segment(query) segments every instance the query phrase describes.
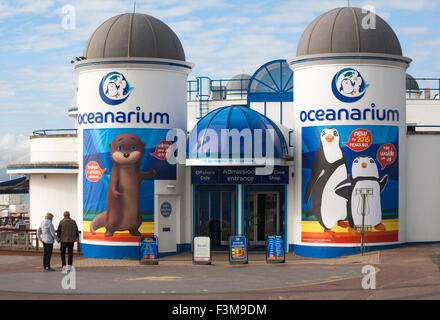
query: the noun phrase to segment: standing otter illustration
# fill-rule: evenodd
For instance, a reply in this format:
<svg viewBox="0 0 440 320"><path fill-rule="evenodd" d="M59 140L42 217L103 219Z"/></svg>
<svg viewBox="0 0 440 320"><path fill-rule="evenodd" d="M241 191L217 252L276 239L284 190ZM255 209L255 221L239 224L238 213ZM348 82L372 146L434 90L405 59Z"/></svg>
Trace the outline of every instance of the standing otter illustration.
<svg viewBox="0 0 440 320"><path fill-rule="evenodd" d="M113 162L113 166L110 175L109 184L107 192L107 210L95 217L92 222L90 228L90 233L95 234L97 229L104 227L106 228L105 237L111 237L117 231L124 231L128 230L132 236L140 236L138 229L142 222L142 215L139 209L140 188L141 182L145 179L152 179L156 174L156 170L150 169L147 173L140 170L139 165L143 156L145 144L134 134L125 133L117 136L110 144L111 158Z"/></svg>

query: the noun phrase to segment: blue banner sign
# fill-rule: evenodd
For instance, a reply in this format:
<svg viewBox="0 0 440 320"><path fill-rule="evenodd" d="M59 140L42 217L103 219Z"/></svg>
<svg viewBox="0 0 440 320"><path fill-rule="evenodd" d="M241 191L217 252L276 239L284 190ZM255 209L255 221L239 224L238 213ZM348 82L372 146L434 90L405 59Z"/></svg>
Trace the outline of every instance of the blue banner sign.
<svg viewBox="0 0 440 320"><path fill-rule="evenodd" d="M281 263L285 262L284 245L283 236L278 234L274 234L272 235L268 235L266 241L267 252L266 253L266 260L269 264L270 263L276 262Z"/></svg>
<svg viewBox="0 0 440 320"><path fill-rule="evenodd" d="M274 166L273 172L268 175L256 175L255 171L257 167L253 166L196 166L191 168L191 178L192 184L289 184L289 166Z"/></svg>
<svg viewBox="0 0 440 320"><path fill-rule="evenodd" d="M153 237L141 237L140 242L140 263L143 264L158 264L158 246L157 239L154 235Z"/></svg>
<svg viewBox="0 0 440 320"><path fill-rule="evenodd" d="M245 236L234 236L230 237L230 263L246 263L248 262L247 249L247 240Z"/></svg>

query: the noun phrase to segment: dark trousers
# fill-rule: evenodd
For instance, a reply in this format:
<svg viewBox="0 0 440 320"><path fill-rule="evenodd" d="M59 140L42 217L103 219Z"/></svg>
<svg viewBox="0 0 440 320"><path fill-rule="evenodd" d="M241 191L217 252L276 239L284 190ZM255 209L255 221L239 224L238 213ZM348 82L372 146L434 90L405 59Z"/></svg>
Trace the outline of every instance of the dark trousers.
<svg viewBox="0 0 440 320"><path fill-rule="evenodd" d="M72 242L61 242L61 248L60 250L61 254L62 266L65 266L66 264L65 257L66 253L66 249L67 249L68 257L68 265L70 265L70 267L73 263L73 251L74 243Z"/></svg>
<svg viewBox="0 0 440 320"><path fill-rule="evenodd" d="M51 255L52 255L53 248L53 244L45 243L43 242L44 251L43 260L43 265L45 269L48 268L50 268Z"/></svg>

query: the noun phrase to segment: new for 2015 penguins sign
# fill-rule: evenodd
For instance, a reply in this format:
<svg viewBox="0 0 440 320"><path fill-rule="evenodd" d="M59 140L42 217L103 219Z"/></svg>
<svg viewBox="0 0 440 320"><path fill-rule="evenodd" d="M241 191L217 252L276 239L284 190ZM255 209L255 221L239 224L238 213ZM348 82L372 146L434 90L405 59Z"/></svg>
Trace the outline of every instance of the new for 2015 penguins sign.
<svg viewBox="0 0 440 320"><path fill-rule="evenodd" d="M342 64L324 64L317 66L294 66L295 96L295 130L297 134L295 144L301 146L297 171L302 173L295 177L295 187L301 195L299 211L301 215L301 235L299 243L344 244L354 244L360 242L360 235L354 230L362 224L362 206L360 190L372 190L365 206L365 225L371 230L366 237L368 243L386 243L399 241L399 205L401 189L399 178L400 162L402 152L401 141L405 141L405 133L404 68L389 68L386 73L381 65L362 65L350 66Z"/></svg>

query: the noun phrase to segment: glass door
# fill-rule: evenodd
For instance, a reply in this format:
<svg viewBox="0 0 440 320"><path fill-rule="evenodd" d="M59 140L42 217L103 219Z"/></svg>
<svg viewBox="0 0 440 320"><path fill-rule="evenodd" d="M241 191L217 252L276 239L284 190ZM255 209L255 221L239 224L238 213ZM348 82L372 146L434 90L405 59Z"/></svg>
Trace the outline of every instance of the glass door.
<svg viewBox="0 0 440 320"><path fill-rule="evenodd" d="M231 191L196 191L197 211L197 236L210 236L212 247L226 246L228 245L229 237L234 233L233 228L235 228L235 193Z"/></svg>
<svg viewBox="0 0 440 320"><path fill-rule="evenodd" d="M235 198L233 192L221 192L221 211L220 209L221 217L221 226L220 224L221 232L221 245L227 246L229 242L229 237L235 233L233 229L233 218L235 210Z"/></svg>
<svg viewBox="0 0 440 320"><path fill-rule="evenodd" d="M246 234L248 237L250 246L260 246L265 245L266 234L279 233L280 231L279 202L279 194L276 192L256 192L254 193L249 193L245 200L245 211L246 217L245 222Z"/></svg>

